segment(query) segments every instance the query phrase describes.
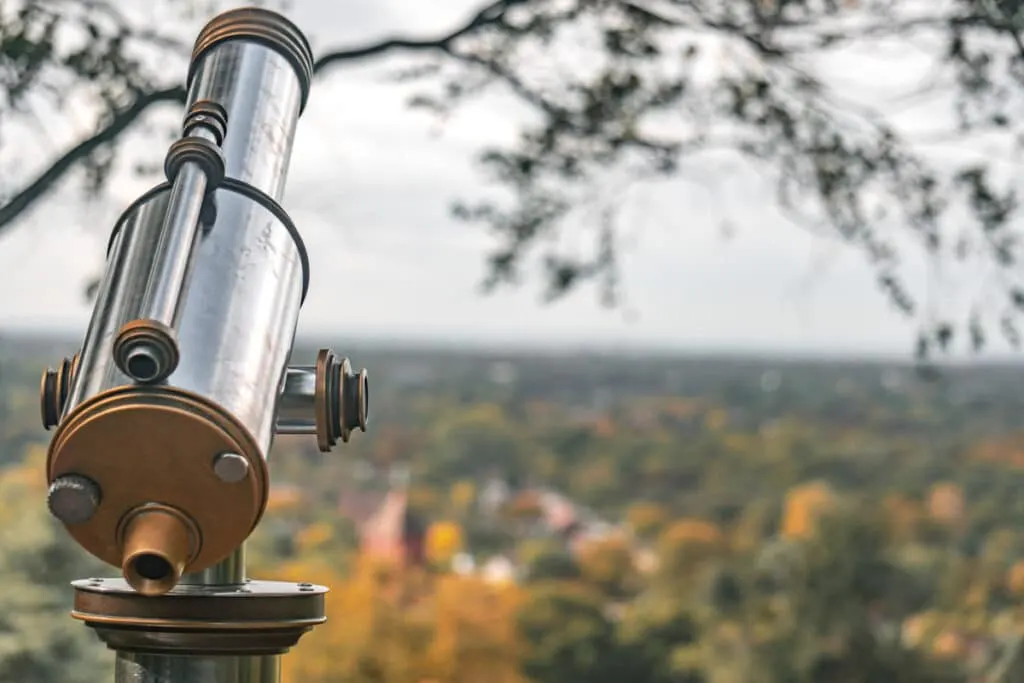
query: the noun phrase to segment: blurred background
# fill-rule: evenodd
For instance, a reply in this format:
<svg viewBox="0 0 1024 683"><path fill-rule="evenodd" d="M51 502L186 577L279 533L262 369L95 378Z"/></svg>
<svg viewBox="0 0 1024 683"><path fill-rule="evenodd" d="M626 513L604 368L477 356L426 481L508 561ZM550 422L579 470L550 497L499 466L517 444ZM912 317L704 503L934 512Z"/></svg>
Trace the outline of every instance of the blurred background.
<svg viewBox="0 0 1024 683"><path fill-rule="evenodd" d="M249 545L252 576L329 584L328 619L285 658L285 680L297 683L726 683L1008 681L1024 679L1024 442L1019 317L1024 307L1017 188L1024 127L1024 9L1020 0L503 0L362 0L270 3L307 31L319 60L312 99L300 122L284 204L305 236L313 271L293 360L306 365L327 345L369 370L373 387L371 431L326 457L306 438L281 437L274 446L270 508ZM81 345L109 232L123 208L157 181L166 147L177 135L191 40L209 17L239 3L190 1L22 0L0 6L0 681L85 683L110 678L113 655L69 615L72 579L117 573L86 556L44 510L47 433L39 426L39 374Z"/></svg>

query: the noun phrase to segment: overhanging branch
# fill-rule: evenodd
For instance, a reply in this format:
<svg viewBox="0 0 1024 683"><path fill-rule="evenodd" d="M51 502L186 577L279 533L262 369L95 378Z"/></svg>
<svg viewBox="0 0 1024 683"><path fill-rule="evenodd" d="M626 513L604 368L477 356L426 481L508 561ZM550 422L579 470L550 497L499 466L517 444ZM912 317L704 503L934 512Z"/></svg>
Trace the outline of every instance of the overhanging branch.
<svg viewBox="0 0 1024 683"><path fill-rule="evenodd" d="M0 233L9 229L17 218L45 194L76 164L87 158L96 150L106 144L110 143L132 126L141 115L152 106L164 102L184 102L185 96L184 87L176 87L140 94L128 107L115 113L111 118L100 130L71 148L57 159L39 175L0 207Z"/></svg>
<svg viewBox="0 0 1024 683"><path fill-rule="evenodd" d="M69 171L103 146L111 143L133 126L146 111L160 103L184 103L186 95L184 87L175 86L164 89L139 93L129 105L115 112L97 131L68 150L52 162L48 167L0 206L0 235L12 228L20 217L36 202L52 190ZM328 51L316 60L314 70L318 75L337 64L375 57L397 50L426 51L434 50L448 52L453 41L478 29L500 21L511 7L524 4L531 0L498 0L475 13L469 20L450 32L430 39L390 38L352 48Z"/></svg>

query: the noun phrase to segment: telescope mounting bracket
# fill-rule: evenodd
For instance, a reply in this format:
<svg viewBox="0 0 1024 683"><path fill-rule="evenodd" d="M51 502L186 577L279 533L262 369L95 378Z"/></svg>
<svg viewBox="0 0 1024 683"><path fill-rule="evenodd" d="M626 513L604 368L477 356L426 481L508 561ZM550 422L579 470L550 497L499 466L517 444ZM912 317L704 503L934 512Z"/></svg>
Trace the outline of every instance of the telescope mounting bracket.
<svg viewBox="0 0 1024 683"><path fill-rule="evenodd" d="M172 655L239 655L243 656L283 654L296 644L303 634L325 621L324 597L327 587L304 583L247 580L239 586L179 585L157 600L135 592L123 579L92 578L73 582L75 594L72 616L88 625L109 648L117 651Z"/></svg>

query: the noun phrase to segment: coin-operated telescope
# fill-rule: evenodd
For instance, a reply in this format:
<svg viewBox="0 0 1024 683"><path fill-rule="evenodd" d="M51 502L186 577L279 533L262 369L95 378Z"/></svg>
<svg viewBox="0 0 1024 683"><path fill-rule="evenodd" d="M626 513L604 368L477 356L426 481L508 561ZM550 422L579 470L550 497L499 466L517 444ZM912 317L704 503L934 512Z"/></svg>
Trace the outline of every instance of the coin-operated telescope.
<svg viewBox="0 0 1024 683"><path fill-rule="evenodd" d="M90 325L80 352L43 375L41 404L45 428L56 428L48 452L49 510L85 550L122 571L123 579L76 580L73 616L89 625L116 654L116 680L125 683L272 683L278 679L279 656L324 619L324 586L248 580L245 572L244 544L264 513L269 491L268 457L275 434L314 434L323 452L367 424L368 378L330 350L322 350L313 366L288 367L299 313L309 285L309 259L297 228L280 205L296 127L311 87L313 59L307 39L291 22L270 11L246 7L221 14L204 27L196 40L187 78L188 97L181 138L171 145L164 164L167 180L130 205L114 227Z"/></svg>

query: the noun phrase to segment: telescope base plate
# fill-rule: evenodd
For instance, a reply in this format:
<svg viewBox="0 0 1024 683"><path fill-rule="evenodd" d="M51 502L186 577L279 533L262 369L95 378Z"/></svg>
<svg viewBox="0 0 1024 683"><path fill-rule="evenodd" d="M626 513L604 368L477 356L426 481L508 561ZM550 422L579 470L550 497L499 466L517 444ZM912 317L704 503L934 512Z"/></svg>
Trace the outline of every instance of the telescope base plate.
<svg viewBox="0 0 1024 683"><path fill-rule="evenodd" d="M119 651L185 655L268 655L286 653L305 633L326 620L324 602L327 587L304 583L247 580L244 584L233 586L179 585L163 596L149 597L136 592L123 579L82 579L72 583L75 590L74 608L71 615L93 629L108 648Z"/></svg>
<svg viewBox="0 0 1024 683"><path fill-rule="evenodd" d="M222 561L252 533L264 510L269 489L269 475L265 461L253 438L233 416L215 402L173 386L143 387L128 385L102 392L75 407L62 420L52 440L48 454L47 473L50 484L62 475L74 474L87 477L100 487L103 499L93 515L84 523L64 525L71 536L86 550L109 565L121 567L124 559L123 521L142 504L159 503L183 512L198 529L198 542L193 556L188 558L185 573L199 572ZM242 481L227 484L215 474L213 463L218 455L229 452L247 459L249 475Z"/></svg>

